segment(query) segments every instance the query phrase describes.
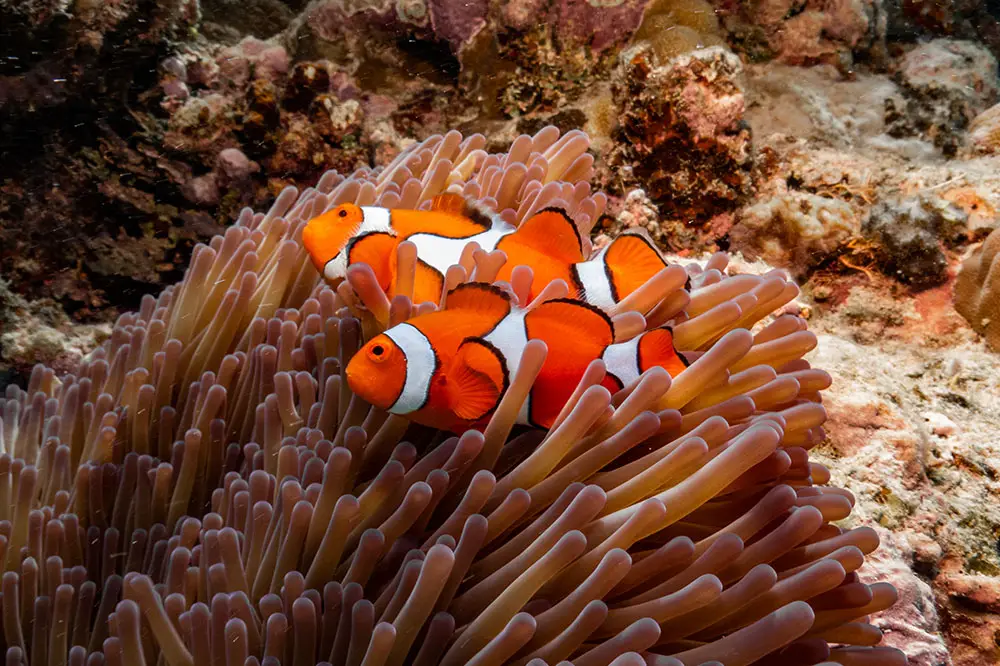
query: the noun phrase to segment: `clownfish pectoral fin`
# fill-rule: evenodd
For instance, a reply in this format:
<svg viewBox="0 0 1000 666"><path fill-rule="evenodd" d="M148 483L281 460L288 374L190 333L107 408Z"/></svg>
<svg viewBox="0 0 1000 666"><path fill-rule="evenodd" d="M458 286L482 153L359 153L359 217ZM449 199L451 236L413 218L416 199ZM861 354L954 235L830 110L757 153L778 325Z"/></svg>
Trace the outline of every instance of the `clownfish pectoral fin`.
<svg viewBox="0 0 1000 666"><path fill-rule="evenodd" d="M516 231L498 244L498 249L502 249L505 244L520 244L531 248L535 251L567 264L573 264L584 260L583 245L579 230L575 223L564 210L557 208L546 208L534 215L519 226Z"/></svg>
<svg viewBox="0 0 1000 666"><path fill-rule="evenodd" d="M599 309L581 301L569 299L555 299L541 304L531 309L525 316L525 325L528 339L539 339L545 342L550 350L560 350L557 358L581 357L587 360L585 364L599 357L607 346L614 342L614 327L609 317Z"/></svg>
<svg viewBox="0 0 1000 666"><path fill-rule="evenodd" d="M668 327L660 327L647 332L640 336L637 353L640 374L655 366L664 368L674 378L689 366L688 362L677 350L674 344L672 330Z"/></svg>
<svg viewBox="0 0 1000 666"><path fill-rule="evenodd" d="M483 417L496 407L509 382L505 365L499 351L487 342L477 338L468 338L461 344L447 372L446 379L452 412L459 418L468 421L474 421Z"/></svg>
<svg viewBox="0 0 1000 666"><path fill-rule="evenodd" d="M668 265L668 264L645 232L633 231L617 237L602 255L612 282L612 289L618 302L635 291Z"/></svg>
<svg viewBox="0 0 1000 666"><path fill-rule="evenodd" d="M466 199L461 195L454 193L444 193L436 196L431 200L430 210L440 212L444 212L459 215L465 215L469 205Z"/></svg>
<svg viewBox="0 0 1000 666"><path fill-rule="evenodd" d="M363 263L371 267L382 289L386 291L390 287L395 270L394 263L396 259L395 252L399 242L398 238L386 232L373 232L354 238L349 244L347 253L348 265Z"/></svg>
<svg viewBox="0 0 1000 666"><path fill-rule="evenodd" d="M489 283L477 282L463 283L449 292L446 301L445 309L449 311L459 309L472 310L485 313L495 313L498 322L509 314L511 310L511 295L499 288Z"/></svg>

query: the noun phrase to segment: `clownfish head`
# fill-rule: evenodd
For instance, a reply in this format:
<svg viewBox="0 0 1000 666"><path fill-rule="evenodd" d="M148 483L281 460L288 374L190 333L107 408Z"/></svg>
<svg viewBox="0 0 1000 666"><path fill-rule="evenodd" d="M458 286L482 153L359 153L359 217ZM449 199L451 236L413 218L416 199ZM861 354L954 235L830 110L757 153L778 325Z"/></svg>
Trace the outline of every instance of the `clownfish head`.
<svg viewBox="0 0 1000 666"><path fill-rule="evenodd" d="M302 240L314 265L320 273L324 273L328 264L339 256L347 246L350 240L359 233L366 216L361 207L351 203L345 203L325 212L309 221L303 230Z"/></svg>
<svg viewBox="0 0 1000 666"><path fill-rule="evenodd" d="M346 369L346 374L348 385L353 393L380 409L389 410L399 402L405 389L408 367L406 354L397 342L384 333L375 337L366 344L353 356Z"/></svg>

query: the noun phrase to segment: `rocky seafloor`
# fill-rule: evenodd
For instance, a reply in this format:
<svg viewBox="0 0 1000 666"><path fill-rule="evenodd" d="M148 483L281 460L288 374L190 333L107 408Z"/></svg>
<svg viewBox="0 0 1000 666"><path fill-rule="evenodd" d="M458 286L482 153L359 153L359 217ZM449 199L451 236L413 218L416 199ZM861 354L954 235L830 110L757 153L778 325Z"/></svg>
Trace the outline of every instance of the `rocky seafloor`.
<svg viewBox="0 0 1000 666"><path fill-rule="evenodd" d="M821 341L808 359L831 373L826 441L814 451L858 500L849 524L876 526L884 544L861 572L869 580L889 580L900 591L900 602L874 621L913 664L978 666L1000 662L1000 337L989 332L991 312L1000 322L1000 280L979 279L976 307L955 302L956 281L1000 220L1000 24L989 3L880 0L658 2L614 1L410 2L128 0L110 3L1 0L0 7L0 383L24 385L35 362L64 372L109 335L113 320L182 276L194 244L228 227L244 205L264 211L285 185L311 186L331 167L343 173L389 161L412 142L452 129L485 135L496 148L548 124L589 133L597 183L610 197L597 237L641 225L677 260L698 258L720 249L737 255L741 272L786 268L803 288L795 306Z"/></svg>

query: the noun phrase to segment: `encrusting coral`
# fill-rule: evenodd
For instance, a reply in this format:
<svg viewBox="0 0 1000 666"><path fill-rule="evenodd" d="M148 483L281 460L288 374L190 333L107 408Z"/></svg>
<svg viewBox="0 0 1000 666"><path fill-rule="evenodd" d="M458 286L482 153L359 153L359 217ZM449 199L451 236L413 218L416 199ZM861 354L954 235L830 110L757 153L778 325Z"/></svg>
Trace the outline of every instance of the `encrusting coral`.
<svg viewBox="0 0 1000 666"><path fill-rule="evenodd" d="M662 64L674 56L700 48L725 45L725 41L720 34L719 22L712 5L704 0L653 0L646 9L642 23L633 36L633 43L645 42L649 44L652 51Z"/></svg>
<svg viewBox="0 0 1000 666"><path fill-rule="evenodd" d="M954 301L955 309L969 322L973 329L985 337L987 343L992 349L1000 350L1000 230L994 230L963 264L955 282Z"/></svg>
<svg viewBox="0 0 1000 666"><path fill-rule="evenodd" d="M882 634L867 619L896 601L891 585L863 583L856 572L879 541L872 529L836 527L852 510L853 496L828 484L831 474L809 458L827 416L819 398L831 377L802 358L818 342L800 317L779 313L799 292L783 273L729 276L725 254L686 268L687 287L672 265L642 288L616 314L616 333L623 338L668 322L691 366L673 379L657 368L613 396L600 387L602 363L593 363L551 432L513 429L514 419L545 357L545 346L531 344L485 431L448 436L370 407L351 394L341 373L366 336L436 305L410 303L403 269L391 303L361 264L334 290L322 283L298 242L306 220L340 202L418 207L443 190L464 193L516 223L545 205L562 205L585 232L603 211L605 195L591 192L587 135L548 128L515 140L506 154L487 154L485 137L451 133L416 144L386 168L323 176L315 188L284 190L267 214L244 210L232 228L196 250L184 280L119 319L109 340L66 377L36 366L26 390L9 386L0 405L0 541L3 642L7 664L326 665L557 664L630 666L904 664L903 653L878 646ZM471 249L448 273L446 290L466 280L491 282L503 257Z"/></svg>

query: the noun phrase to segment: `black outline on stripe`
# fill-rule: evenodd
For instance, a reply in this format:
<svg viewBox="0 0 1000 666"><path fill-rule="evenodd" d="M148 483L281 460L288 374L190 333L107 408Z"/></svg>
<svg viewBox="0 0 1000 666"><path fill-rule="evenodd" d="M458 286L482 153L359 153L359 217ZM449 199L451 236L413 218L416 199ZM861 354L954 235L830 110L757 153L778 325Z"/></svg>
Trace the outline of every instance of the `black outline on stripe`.
<svg viewBox="0 0 1000 666"><path fill-rule="evenodd" d="M409 235L403 240L409 240L419 236L426 236L446 239L451 240L464 240L469 241L477 236L490 231L492 229L488 228L483 231L466 236L450 236L442 234L434 233L427 231L419 231Z"/></svg>
<svg viewBox="0 0 1000 666"><path fill-rule="evenodd" d="M582 300L586 299L586 289L578 272L578 267L579 263L587 263L583 262L575 263L570 266L570 277L576 289L580 299Z"/></svg>
<svg viewBox="0 0 1000 666"><path fill-rule="evenodd" d="M618 387L612 394L613 395L620 391L624 389L624 384L620 378L616 375L606 369L605 374L606 378L610 378L612 380L616 383ZM601 385L600 383L596 385Z"/></svg>
<svg viewBox="0 0 1000 666"><path fill-rule="evenodd" d="M386 231L370 231L363 234L356 236L350 238L342 251L346 253L347 265L349 267L354 264L351 254L358 242L373 235L383 235L392 238L398 238L397 234ZM365 263L360 261L357 263Z"/></svg>
<svg viewBox="0 0 1000 666"><path fill-rule="evenodd" d="M434 367L431 373L431 380L429 384L422 403L416 409L409 413L414 413L425 408L429 400L431 390L433 386L434 379L441 367L441 362L437 351L434 345L423 331L409 322L403 322L399 325L409 325L422 335L427 342L431 350L434 357ZM390 409L398 402L406 385L409 373L409 364L407 355L405 349L390 338L394 345L402 354L405 362L404 367L404 381L398 395L389 408Z"/></svg>
<svg viewBox="0 0 1000 666"><path fill-rule="evenodd" d="M658 327L667 330L671 336L671 344L675 354L679 358L686 368L691 367L691 362L683 355L681 351L677 349L675 342L673 327L669 325Z"/></svg>
<svg viewBox="0 0 1000 666"><path fill-rule="evenodd" d="M611 293L612 301L617 305L620 301L619 293L611 272L611 270L607 258L607 252L604 252L601 257L601 261L603 266L605 276Z"/></svg>

